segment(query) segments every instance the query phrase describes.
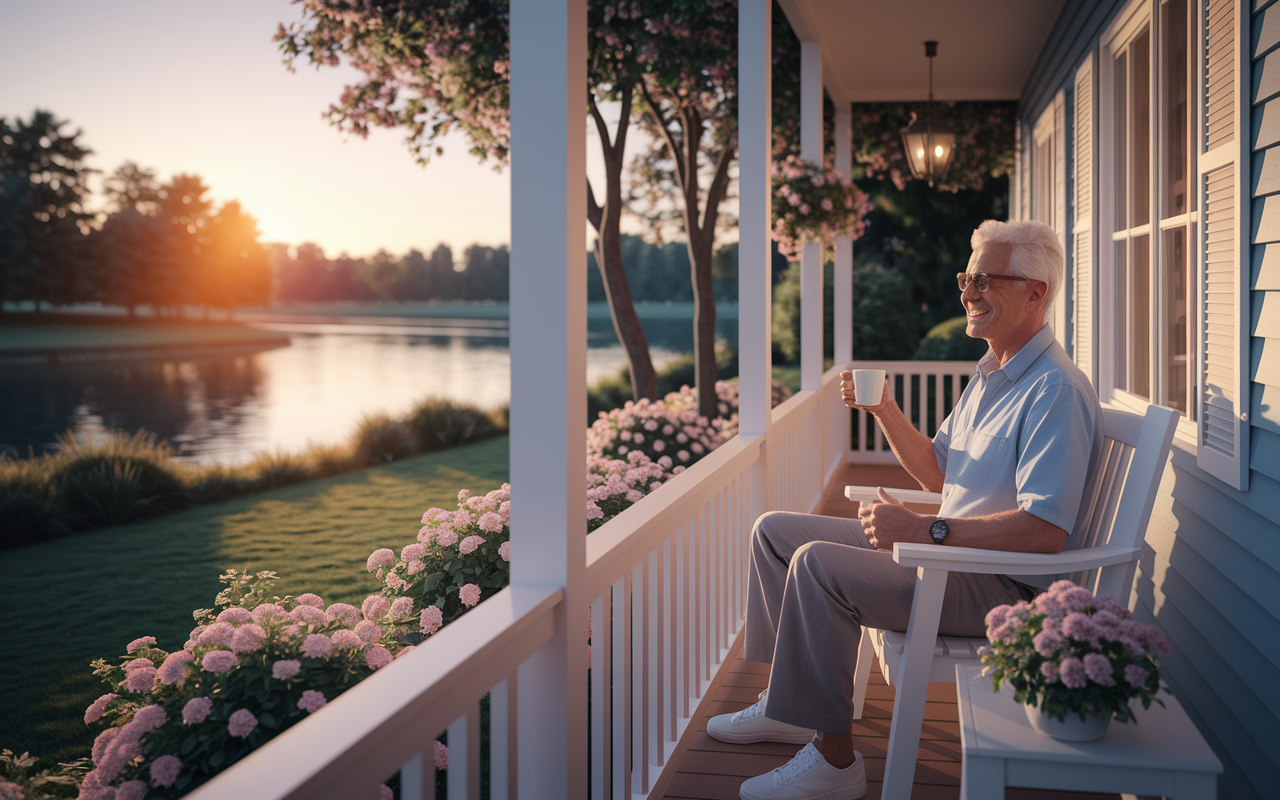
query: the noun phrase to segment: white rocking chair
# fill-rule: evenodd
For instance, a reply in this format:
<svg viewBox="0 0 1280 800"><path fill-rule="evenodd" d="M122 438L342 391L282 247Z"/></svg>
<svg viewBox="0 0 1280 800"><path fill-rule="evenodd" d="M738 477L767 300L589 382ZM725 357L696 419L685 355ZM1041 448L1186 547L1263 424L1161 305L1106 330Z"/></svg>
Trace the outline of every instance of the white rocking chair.
<svg viewBox="0 0 1280 800"><path fill-rule="evenodd" d="M1100 479L1087 508L1088 527L1081 548L1049 555L918 544L895 544L893 557L898 564L917 568L916 589L906 633L863 628L855 678L854 718L862 716L872 656L878 658L885 681L896 688L881 800L907 800L911 794L929 681L954 682L956 665L979 665L977 650L986 640L936 636L948 571L1017 575L1067 574L1098 596L1110 595L1127 604L1151 513L1179 415L1170 409L1150 406L1145 416L1109 409L1103 411L1105 439ZM940 494L919 491L890 490L900 502L941 504ZM875 502L876 487L847 486L844 494L852 501Z"/></svg>

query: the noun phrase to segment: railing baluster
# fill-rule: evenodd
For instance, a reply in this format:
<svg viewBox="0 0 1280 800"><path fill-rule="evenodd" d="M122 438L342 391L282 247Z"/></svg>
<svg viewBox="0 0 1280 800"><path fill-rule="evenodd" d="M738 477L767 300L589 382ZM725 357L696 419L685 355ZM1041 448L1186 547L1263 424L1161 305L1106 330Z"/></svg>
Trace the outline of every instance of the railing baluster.
<svg viewBox="0 0 1280 800"><path fill-rule="evenodd" d="M632 791L644 794L648 791L648 699L649 691L647 650L649 628L647 597L648 559L644 558L632 568L632 679L631 683L632 715Z"/></svg>
<svg viewBox="0 0 1280 800"><path fill-rule="evenodd" d="M650 554L648 561L647 599L648 629L647 659L648 679L648 694L646 708L648 719L648 758L645 764L661 766L663 762L663 704L665 697L662 691L663 677L663 638L665 632L662 623L662 567L661 546ZM646 791L648 791L650 769L646 766Z"/></svg>
<svg viewBox="0 0 1280 800"><path fill-rule="evenodd" d="M700 667L698 675L699 685L699 696L702 696L703 686L710 678L712 636L711 629L712 618L710 608L712 598L710 585L712 577L710 566L710 529L706 504L699 509L700 528L698 560L701 580L699 622L700 620Z"/></svg>
<svg viewBox="0 0 1280 800"><path fill-rule="evenodd" d="M509 677L496 684L490 692L489 752L490 756L490 800L508 800L515 795L512 786L515 770L510 767L515 763L513 749L515 728L512 717L514 706L511 695L516 673L513 671Z"/></svg>
<svg viewBox="0 0 1280 800"><path fill-rule="evenodd" d="M720 572L720 551L722 547L718 495L713 494L708 501L709 563L709 573L711 577L710 590L712 596L710 606L712 618L709 628L712 640L711 657L711 664L718 663L721 646L721 596L722 576Z"/></svg>
<svg viewBox="0 0 1280 800"><path fill-rule="evenodd" d="M692 651L691 638L692 616L691 608L690 545L690 524L686 521L679 530L678 557L678 614L677 656L678 664L680 713L682 717L689 717L691 692L690 683L690 662Z"/></svg>
<svg viewBox="0 0 1280 800"><path fill-rule="evenodd" d="M663 667L665 679L663 685L665 694L664 711L665 718L664 727L665 741L678 742L677 674L678 670L678 640L676 608L677 583L675 570L678 529L671 536L664 540L663 549L664 567L663 572L665 582L663 587L664 607L663 620L665 635Z"/></svg>
<svg viewBox="0 0 1280 800"><path fill-rule="evenodd" d="M423 753L419 752L412 758L403 764L400 770L400 800L423 800L424 796L423 786L424 782ZM432 773L431 789L434 793L434 769Z"/></svg>
<svg viewBox="0 0 1280 800"><path fill-rule="evenodd" d="M449 767L446 772L447 800L470 800L468 781L470 771L469 766L469 739L468 732L469 712L458 718L448 726Z"/></svg>
<svg viewBox="0 0 1280 800"><path fill-rule="evenodd" d="M612 605L614 622L621 622L620 631L615 629L613 637L613 656L611 660L613 698L612 797L619 799L628 797L628 762L630 750L630 707L631 685L630 657L631 653L630 574L626 573L612 585Z"/></svg>
<svg viewBox="0 0 1280 800"><path fill-rule="evenodd" d="M611 693L607 691L611 669L610 646L612 634L611 627L611 599L607 593L596 598L591 604L591 696L591 729L593 733L590 744L591 752L591 797L595 800L604 800L609 797L611 787L608 770L612 737L611 722ZM494 703L491 699L491 716Z"/></svg>

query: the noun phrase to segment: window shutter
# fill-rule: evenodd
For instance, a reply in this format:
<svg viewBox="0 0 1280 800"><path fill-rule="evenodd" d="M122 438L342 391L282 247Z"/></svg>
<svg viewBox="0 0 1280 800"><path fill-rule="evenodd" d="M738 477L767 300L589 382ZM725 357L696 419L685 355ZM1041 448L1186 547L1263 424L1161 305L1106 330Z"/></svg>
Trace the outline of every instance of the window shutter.
<svg viewBox="0 0 1280 800"><path fill-rule="evenodd" d="M1242 327L1244 227L1244 215L1249 211L1242 189L1241 175L1249 171L1242 167L1244 97L1239 43L1243 35L1236 0L1203 0L1204 17L1202 49L1203 85L1203 120L1200 162L1202 287L1200 317L1202 331L1197 406L1198 443L1197 462L1203 470L1240 490L1248 490L1248 402L1247 336Z"/></svg>
<svg viewBox="0 0 1280 800"><path fill-rule="evenodd" d="M1092 61L1091 54L1078 69L1075 77L1074 136L1074 166L1073 288L1074 292L1073 356L1076 364L1096 385L1094 343L1094 321L1095 317L1093 212L1094 160L1093 102L1094 98Z"/></svg>

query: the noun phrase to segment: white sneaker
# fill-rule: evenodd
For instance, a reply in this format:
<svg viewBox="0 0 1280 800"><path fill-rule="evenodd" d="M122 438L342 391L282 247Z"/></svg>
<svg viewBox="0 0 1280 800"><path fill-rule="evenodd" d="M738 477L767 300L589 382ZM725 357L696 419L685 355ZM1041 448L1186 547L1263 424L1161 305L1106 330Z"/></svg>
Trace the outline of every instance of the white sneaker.
<svg viewBox="0 0 1280 800"><path fill-rule="evenodd" d="M735 713L718 715L708 720L707 731L712 738L729 743L742 744L766 741L802 744L812 740L815 731L786 723L772 720L764 716L764 712L768 689L760 693L758 702L747 708Z"/></svg>
<svg viewBox="0 0 1280 800"><path fill-rule="evenodd" d="M855 752L855 763L844 769L838 769L830 765L817 750L810 742L792 760L780 768L745 781L740 790L740 800L854 800L864 796L867 788L864 762L860 753Z"/></svg>

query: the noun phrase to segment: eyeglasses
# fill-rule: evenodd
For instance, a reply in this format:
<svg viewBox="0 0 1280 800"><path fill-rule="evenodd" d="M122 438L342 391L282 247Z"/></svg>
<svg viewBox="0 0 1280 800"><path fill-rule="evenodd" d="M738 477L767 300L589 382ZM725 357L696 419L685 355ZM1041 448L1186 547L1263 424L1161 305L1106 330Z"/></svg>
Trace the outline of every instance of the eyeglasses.
<svg viewBox="0 0 1280 800"><path fill-rule="evenodd" d="M978 291L983 294L989 290L992 280L1023 281L1029 281L1033 279L1016 276L1000 275L992 275L985 273L958 273L956 277L960 291L964 292L971 283L975 284Z"/></svg>

